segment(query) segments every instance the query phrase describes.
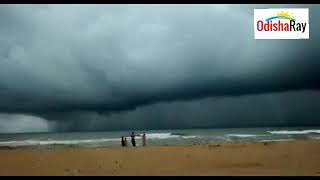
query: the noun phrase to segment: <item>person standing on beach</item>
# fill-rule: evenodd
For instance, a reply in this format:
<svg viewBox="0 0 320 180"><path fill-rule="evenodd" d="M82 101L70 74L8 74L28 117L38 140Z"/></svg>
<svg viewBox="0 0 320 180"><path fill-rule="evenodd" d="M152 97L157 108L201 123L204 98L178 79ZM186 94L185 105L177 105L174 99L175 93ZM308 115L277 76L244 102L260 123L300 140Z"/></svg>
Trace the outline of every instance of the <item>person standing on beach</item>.
<svg viewBox="0 0 320 180"><path fill-rule="evenodd" d="M145 132L142 137L142 145L145 146L146 146L146 137Z"/></svg>
<svg viewBox="0 0 320 180"><path fill-rule="evenodd" d="M132 146L135 147L136 145L135 139L135 135L133 131L131 134L131 138Z"/></svg>
<svg viewBox="0 0 320 180"><path fill-rule="evenodd" d="M121 138L121 144L123 148L125 145L125 141L123 135Z"/></svg>
<svg viewBox="0 0 320 180"><path fill-rule="evenodd" d="M128 139L124 138L125 147L129 146L127 144L127 140Z"/></svg>
<svg viewBox="0 0 320 180"><path fill-rule="evenodd" d="M132 146L135 147L136 145L135 136L141 136L139 135L135 135L134 131L133 133L132 131L131 138Z"/></svg>

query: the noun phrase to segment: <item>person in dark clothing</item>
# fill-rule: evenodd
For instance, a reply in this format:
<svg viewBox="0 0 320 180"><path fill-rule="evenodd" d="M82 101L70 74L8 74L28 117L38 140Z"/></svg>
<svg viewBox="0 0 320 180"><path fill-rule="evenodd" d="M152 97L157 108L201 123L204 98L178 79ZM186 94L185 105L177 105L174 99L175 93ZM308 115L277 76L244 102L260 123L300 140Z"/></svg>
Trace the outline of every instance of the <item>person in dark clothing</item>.
<svg viewBox="0 0 320 180"><path fill-rule="evenodd" d="M135 135L134 132L132 132L131 137L132 146L135 147L136 145L135 136L141 136L139 135Z"/></svg>
<svg viewBox="0 0 320 180"><path fill-rule="evenodd" d="M132 131L131 138L132 146L136 146L135 137L134 131L133 133Z"/></svg>
<svg viewBox="0 0 320 180"><path fill-rule="evenodd" d="M122 147L125 147L125 141L123 136L122 135L121 140Z"/></svg>

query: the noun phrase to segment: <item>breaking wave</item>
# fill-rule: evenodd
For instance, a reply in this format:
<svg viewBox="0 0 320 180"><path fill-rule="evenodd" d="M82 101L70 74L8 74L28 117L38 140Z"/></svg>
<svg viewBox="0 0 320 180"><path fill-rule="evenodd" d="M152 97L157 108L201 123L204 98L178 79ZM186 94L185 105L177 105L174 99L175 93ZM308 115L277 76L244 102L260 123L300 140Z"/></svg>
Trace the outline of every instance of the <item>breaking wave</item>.
<svg viewBox="0 0 320 180"><path fill-rule="evenodd" d="M263 137L268 135L263 135L249 134L229 134L225 136L230 137L238 137L242 138L251 137Z"/></svg>
<svg viewBox="0 0 320 180"><path fill-rule="evenodd" d="M268 131L269 133L274 134L281 134L285 135L285 134L289 135L300 134L308 134L313 133L320 134L320 130L308 130L294 131L282 130L280 131Z"/></svg>

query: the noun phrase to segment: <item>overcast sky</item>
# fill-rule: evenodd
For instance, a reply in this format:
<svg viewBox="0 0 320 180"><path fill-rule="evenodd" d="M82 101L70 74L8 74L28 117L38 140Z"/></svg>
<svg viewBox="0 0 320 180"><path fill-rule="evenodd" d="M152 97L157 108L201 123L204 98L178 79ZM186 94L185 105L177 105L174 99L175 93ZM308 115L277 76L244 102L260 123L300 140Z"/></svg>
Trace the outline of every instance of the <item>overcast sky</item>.
<svg viewBox="0 0 320 180"><path fill-rule="evenodd" d="M147 129L208 127L290 126L297 125L320 125L320 48L320 5L0 5L0 132L25 132L129 129ZM255 40L253 32L253 8L271 8L309 7L310 40Z"/></svg>

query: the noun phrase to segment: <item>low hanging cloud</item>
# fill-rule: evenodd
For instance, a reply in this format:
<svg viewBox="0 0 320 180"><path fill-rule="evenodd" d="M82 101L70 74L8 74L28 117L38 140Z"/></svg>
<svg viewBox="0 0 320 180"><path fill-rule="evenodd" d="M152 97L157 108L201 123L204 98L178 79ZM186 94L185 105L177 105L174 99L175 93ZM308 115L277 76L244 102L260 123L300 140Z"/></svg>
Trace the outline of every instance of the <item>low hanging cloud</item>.
<svg viewBox="0 0 320 180"><path fill-rule="evenodd" d="M319 23L320 5L121 5L2 5L0 11L0 113L24 113L56 120L52 114L71 117L64 121L64 127L82 127L82 123L74 119L84 112L91 114L100 113L111 114L116 111L131 111L142 106L150 106L161 103L173 103L177 101L190 101L204 98L217 97L221 98L225 97L309 89L317 90L320 84L319 61L320 53L318 46L320 39ZM310 9L310 40L254 40L253 31L253 8L269 8L306 7ZM100 121L108 124L110 120L93 115Z"/></svg>
<svg viewBox="0 0 320 180"><path fill-rule="evenodd" d="M3 133L17 133L17 132L21 133L25 133L32 132L32 133L37 132L48 132L53 130L52 127L54 127L54 123L50 122L45 119L38 117L29 115L17 114L19 115L5 114L0 114L0 132Z"/></svg>
<svg viewBox="0 0 320 180"><path fill-rule="evenodd" d="M185 101L177 101L166 103L158 103L140 107L134 110L130 110L119 113L108 114L91 111L78 111L62 113L48 113L42 116L55 122L54 131L70 131L121 130L154 129L200 128L206 128L210 127L221 128L253 127L290 126L320 126L320 113L318 110L320 106L320 91L298 91L240 96L220 98L218 99L210 97L199 100Z"/></svg>

